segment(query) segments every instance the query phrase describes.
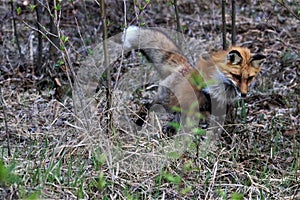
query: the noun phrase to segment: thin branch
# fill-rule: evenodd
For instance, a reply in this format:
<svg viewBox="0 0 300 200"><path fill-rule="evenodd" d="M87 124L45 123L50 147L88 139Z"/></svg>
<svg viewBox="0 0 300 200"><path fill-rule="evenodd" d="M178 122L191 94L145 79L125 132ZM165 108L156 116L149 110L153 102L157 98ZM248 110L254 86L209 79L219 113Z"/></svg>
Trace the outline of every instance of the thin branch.
<svg viewBox="0 0 300 200"><path fill-rule="evenodd" d="M280 0L276 0L276 2L280 4L280 5L288 10L296 19L300 20L300 16L295 13L292 9L293 8L291 8L287 5L285 1Z"/></svg>
<svg viewBox="0 0 300 200"><path fill-rule="evenodd" d="M54 44L54 45L50 45L49 55L51 60L56 60L57 55L56 48L54 47L58 47L60 46L59 42L58 31L57 26L59 26L60 25L55 25L55 22L58 23L58 17L57 12L55 8L56 4L56 1L54 0L50 0L49 3L48 8L49 6L49 12L50 28L50 32L52 33L49 37L51 41L52 44ZM54 11L54 17L52 14Z"/></svg>
<svg viewBox="0 0 300 200"><path fill-rule="evenodd" d="M36 72L38 76L39 75L42 73L42 59L43 51L42 53L43 47L42 35L41 26L41 17L40 12L41 10L37 0L34 0L34 4L36 5L36 10L35 8L37 21L36 25L38 30L37 35L38 33L38 52L36 64L35 69L35 74Z"/></svg>
<svg viewBox="0 0 300 200"><path fill-rule="evenodd" d="M232 42L232 46L234 46L236 43L236 29L235 25L236 19L236 1L234 0L232 0L232 39L231 37Z"/></svg>
<svg viewBox="0 0 300 200"><path fill-rule="evenodd" d="M124 52L124 44L123 42L122 47L120 62L120 65L119 65L117 74L116 79L115 85L113 89L114 91L117 88L118 82L121 72L122 66L123 66ZM125 26L123 33L124 34L126 34L127 24L127 13L126 0L123 0L124 12L124 28Z"/></svg>
<svg viewBox="0 0 300 200"><path fill-rule="evenodd" d="M10 141L10 137L8 129L7 116L6 110L6 106L3 98L2 89L0 89L1 104L2 106L3 113L4 119L6 138L7 142L8 156L11 156Z"/></svg>
<svg viewBox="0 0 300 200"><path fill-rule="evenodd" d="M11 6L11 10L13 23L13 27L15 40L18 50L20 58L23 59L23 54L22 56L21 48L19 43L19 39L16 26L16 19L15 14L14 1L12 0L10 2Z"/></svg>
<svg viewBox="0 0 300 200"><path fill-rule="evenodd" d="M177 4L177 0L174 0L173 4L174 6L176 18L176 22L177 30L178 32L182 33L182 30L180 24L180 20L178 8Z"/></svg>
<svg viewBox="0 0 300 200"><path fill-rule="evenodd" d="M139 27L141 24L141 19L140 17L144 11L148 6L148 4L149 6L151 2L149 1L148 3L146 0L146 4L142 7L139 5L141 5L140 2L134 1L133 1L136 19L136 22L137 20ZM131 24L135 21L133 20L129 23Z"/></svg>
<svg viewBox="0 0 300 200"><path fill-rule="evenodd" d="M225 12L226 6L226 0L222 0L222 36L223 44L222 46L224 51L226 48L226 15L225 17L226 10Z"/></svg>
<svg viewBox="0 0 300 200"><path fill-rule="evenodd" d="M112 131L113 126L112 121L112 114L111 110L112 104L112 98L111 79L111 74L109 66L109 59L107 45L107 26L105 4L105 0L101 0L101 13L103 29L103 41L104 59L104 66L106 70L106 74L107 88L106 92L107 100L107 123L108 127L107 131L108 133Z"/></svg>
<svg viewBox="0 0 300 200"><path fill-rule="evenodd" d="M61 52L61 50L58 45L57 47L50 38L49 36L48 38L48 35L52 35L54 37L58 37L58 36L53 34L45 29L44 28L45 33L44 33L40 30L39 30L36 28L30 25L26 22L23 19L22 22L23 23L29 28L33 30L42 34L50 43L57 51Z"/></svg>

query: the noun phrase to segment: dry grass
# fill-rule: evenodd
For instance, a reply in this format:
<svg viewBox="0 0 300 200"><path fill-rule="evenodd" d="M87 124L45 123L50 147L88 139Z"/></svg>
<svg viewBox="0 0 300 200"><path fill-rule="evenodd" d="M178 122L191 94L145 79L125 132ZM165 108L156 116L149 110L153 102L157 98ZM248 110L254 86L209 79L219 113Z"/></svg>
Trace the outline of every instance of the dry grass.
<svg viewBox="0 0 300 200"><path fill-rule="evenodd" d="M160 131L161 127L170 116L159 112L151 113L146 125L140 129L131 125L141 101L150 101L156 90L142 90L157 80L157 74L133 55L125 55L117 60L112 67L114 78L121 75L115 83L113 111L115 130L111 133L106 133L104 86L100 87L97 96L97 105L94 100L89 112L82 113L83 107L75 108L77 101L62 92L63 98L56 99L59 88L49 78L48 83L41 88L30 72L31 62L21 61L16 58L10 18L4 18L0 32L1 50L1 67L0 82L2 94L0 121L0 198L7 199L32 198L71 199L235 199L300 199L300 187L299 183L300 165L299 105L300 23L289 11L276 2L254 1L246 4L239 4L237 23L237 44L249 47L252 51L264 53L268 57L263 70L255 84L251 95L237 109L237 124L224 127L210 128L205 135L195 138L193 134L187 133L188 137L179 134L172 138L164 138ZM220 30L220 9L219 0L214 3L186 1L179 4L180 16L187 35L196 39L188 45L184 45L183 49L190 48L187 54L192 58L196 54L208 52L221 47ZM172 7L154 2L148 5L140 15L142 21L148 26L159 26L175 30L175 15ZM81 27L84 39L93 41L85 47L93 48L100 34L93 35L91 30L97 19L97 11L93 7L93 3L86 3L85 8L89 10L89 14L84 13L83 6L78 9L78 20L89 19ZM77 63L77 53L82 51L83 47L75 42L81 39L73 32L77 28L71 19L64 16L62 28L70 37L70 57ZM117 7L108 7L111 23L110 30L112 35L120 32L120 17ZM28 50L26 39L31 33L25 31L24 25L19 18L21 44L24 51ZM128 3L128 21L136 22L135 15ZM300 9L296 1L289 1L289 6L294 12ZM1 3L1 13L6 13L9 6L5 3ZM61 72L55 75L63 83L64 77ZM67 2L64 12L72 10ZM27 21L33 23L32 15ZM81 13L88 18L80 18ZM121 62L122 70L118 71ZM24 71L24 65L29 67Z"/></svg>

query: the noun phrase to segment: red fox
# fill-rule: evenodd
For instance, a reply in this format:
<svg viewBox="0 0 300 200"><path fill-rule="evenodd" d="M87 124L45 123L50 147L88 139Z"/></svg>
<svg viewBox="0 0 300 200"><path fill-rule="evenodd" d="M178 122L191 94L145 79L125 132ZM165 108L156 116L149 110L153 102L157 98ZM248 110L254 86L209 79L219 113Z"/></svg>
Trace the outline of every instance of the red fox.
<svg viewBox="0 0 300 200"><path fill-rule="evenodd" d="M192 66L188 60L177 46L173 40L161 31L155 29L145 28L141 28L134 26L129 26L123 36L123 41L126 49L140 49L149 61L153 63L157 70L161 72L162 76L162 80L161 84L165 87L159 87L158 92L158 96L156 102L171 108L175 106L186 109L194 103L192 97L196 96L200 111L209 111L211 106L209 101L213 98L221 105L225 105L230 104L240 97L246 97L251 84L261 70L261 63L265 60L266 56L259 54L251 54L248 48L234 46L226 50L222 50L212 54L207 58L203 58L199 56L196 66ZM203 77L200 81L200 87L196 76ZM169 88L174 94L170 95Z"/></svg>

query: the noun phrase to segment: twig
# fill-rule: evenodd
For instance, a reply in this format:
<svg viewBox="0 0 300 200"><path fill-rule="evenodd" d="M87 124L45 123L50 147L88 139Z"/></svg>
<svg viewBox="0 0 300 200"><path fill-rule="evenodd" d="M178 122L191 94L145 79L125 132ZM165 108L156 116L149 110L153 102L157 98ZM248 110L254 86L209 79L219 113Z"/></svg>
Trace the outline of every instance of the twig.
<svg viewBox="0 0 300 200"><path fill-rule="evenodd" d="M232 39L231 37L232 41L232 45L233 47L236 43L236 29L235 25L236 19L236 1L234 0L232 0Z"/></svg>
<svg viewBox="0 0 300 200"><path fill-rule="evenodd" d="M123 64L124 56L124 44L123 42L122 47L120 60L120 64L118 68L118 72L117 72L115 85L113 89L114 90L116 89L118 85L118 81L120 76ZM123 33L126 38L127 21L127 13L126 0L123 0L124 10L124 28L125 26Z"/></svg>
<svg viewBox="0 0 300 200"><path fill-rule="evenodd" d="M12 0L10 2L11 6L11 10L13 23L13 27L15 39L19 54L20 58L23 59L23 55L22 54L20 45L19 40L19 39L16 26L16 21L15 14L14 9L15 11L14 5L14 1Z"/></svg>
<svg viewBox="0 0 300 200"><path fill-rule="evenodd" d="M177 30L178 32L182 33L182 30L180 24L180 20L178 8L177 4L177 0L174 0L173 4L174 6L176 18L176 22Z"/></svg>
<svg viewBox="0 0 300 200"><path fill-rule="evenodd" d="M3 110L4 119L6 138L7 142L8 156L11 156L10 143L10 136L8 130L7 118L6 107L5 103L3 98L2 89L0 89L1 103Z"/></svg>
<svg viewBox="0 0 300 200"><path fill-rule="evenodd" d="M52 33L49 37L51 41L52 44L54 44L54 45L50 45L49 55L51 60L56 60L56 58L57 52L55 47L59 47L59 42L58 31L57 26L59 26L59 25L55 25L55 22L59 23L58 22L58 17L57 12L55 8L56 5L56 1L54 0L53 1L51 0L48 5L49 9L48 8L49 13L50 27L50 32ZM52 12L54 12L54 16L53 18Z"/></svg>
<svg viewBox="0 0 300 200"><path fill-rule="evenodd" d="M42 53L43 47L42 39L41 22L40 9L40 5L39 5L37 0L34 0L34 4L36 5L36 10L35 8L37 21L36 25L38 30L37 35L38 33L38 54L35 68L35 72L38 75L42 74L42 59L43 51Z"/></svg>
<svg viewBox="0 0 300 200"><path fill-rule="evenodd" d="M58 45L57 47L51 40L49 36L48 38L48 35L53 35L51 36L58 37L56 36L50 32L49 32L45 29L44 31L46 32L44 33L40 30L39 30L34 27L30 25L26 22L23 20L22 19L22 23L23 23L29 28L33 30L42 34L44 38L48 40L50 43L57 51L61 52L61 48L60 50Z"/></svg>
<svg viewBox="0 0 300 200"><path fill-rule="evenodd" d="M139 27L141 24L141 17L140 17L144 11L148 6L149 4L150 6L151 1L147 2L146 0L146 4L143 7L137 6L140 5L139 2L135 1L133 1L136 19L136 22L137 20ZM133 20L128 23L130 24L134 23L135 19L133 19ZM136 9L137 8L139 9Z"/></svg>
<svg viewBox="0 0 300 200"><path fill-rule="evenodd" d="M299 156L298 147L297 142L298 144L296 137L297 131L293 136L293 152L295 156L295 165L296 167L295 172L295 176L297 182L298 180L299 171L298 173L299 166ZM290 116L292 129L297 130L297 128L294 123L292 119L291 113L289 114Z"/></svg>
<svg viewBox="0 0 300 200"><path fill-rule="evenodd" d="M285 1L280 0L276 0L276 2L280 4L280 5L288 10L296 19L300 20L300 16L299 16L295 13L294 12L286 3Z"/></svg>
<svg viewBox="0 0 300 200"><path fill-rule="evenodd" d="M106 69L106 74L107 88L106 92L107 102L107 123L108 127L107 131L108 133L112 131L113 127L112 120L112 113L111 109L112 105L112 100L111 81L111 74L109 66L109 60L107 45L107 25L105 7L105 0L101 0L101 14L103 29L103 42L104 60L104 66Z"/></svg>
<svg viewBox="0 0 300 200"><path fill-rule="evenodd" d="M225 15L226 11L225 13L226 4L226 0L222 0L222 35L223 43L222 47L223 45L223 50L226 50L226 17Z"/></svg>

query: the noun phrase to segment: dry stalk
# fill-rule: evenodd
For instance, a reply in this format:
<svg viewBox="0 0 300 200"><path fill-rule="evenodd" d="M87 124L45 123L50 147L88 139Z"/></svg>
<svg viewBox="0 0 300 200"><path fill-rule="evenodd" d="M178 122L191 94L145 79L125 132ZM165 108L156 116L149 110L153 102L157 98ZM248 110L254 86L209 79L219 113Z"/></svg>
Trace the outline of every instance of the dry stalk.
<svg viewBox="0 0 300 200"><path fill-rule="evenodd" d="M18 50L19 56L22 60L23 59L23 55L22 54L20 45L19 41L19 37L17 32L16 19L15 14L14 10L15 12L14 1L12 0L10 1L11 9L13 24L13 30L16 43Z"/></svg>
<svg viewBox="0 0 300 200"><path fill-rule="evenodd" d="M180 24L180 20L178 8L177 4L177 0L174 0L173 4L174 6L176 18L176 22L177 30L178 32L182 33L182 30Z"/></svg>
<svg viewBox="0 0 300 200"><path fill-rule="evenodd" d="M58 49L55 47L59 47L59 43L58 30L57 28L58 24L57 25L54 23L58 22L59 17L58 16L57 10L55 9L56 5L56 0L52 0L54 1L49 1L48 6L49 17L50 23L50 32L52 33L49 37L53 45L50 45L49 56L51 60L55 60L56 58L57 53L56 49ZM54 11L54 16L52 16L52 14Z"/></svg>
<svg viewBox="0 0 300 200"><path fill-rule="evenodd" d="M236 21L236 1L234 0L232 0L232 39L231 37L232 41L232 45L233 47L236 43L236 25L235 27Z"/></svg>
<svg viewBox="0 0 300 200"><path fill-rule="evenodd" d="M113 129L112 113L111 109L112 105L112 97L111 78L111 74L109 66L109 59L107 45L107 23L105 5L105 0L101 0L101 14L103 29L103 42L104 60L104 66L106 70L106 74L107 88L106 92L107 102L107 125L108 127L107 132L110 133Z"/></svg>
<svg viewBox="0 0 300 200"><path fill-rule="evenodd" d="M35 8L36 14L36 18L37 20L36 25L38 32L37 31L38 43L38 51L37 60L35 64L35 72L38 75L42 74L42 59L43 51L42 53L43 48L42 35L43 37L41 26L41 17L40 12L41 10L37 0L34 0L34 4L36 5L36 10Z"/></svg>
<svg viewBox="0 0 300 200"><path fill-rule="evenodd" d="M5 129L5 133L7 142L8 156L11 156L10 143L10 136L8 130L7 117L6 108L7 108L5 104L2 92L2 89L0 89L1 104L2 106L3 113L4 119Z"/></svg>
<svg viewBox="0 0 300 200"><path fill-rule="evenodd" d="M226 15L225 17L226 9L225 11L226 7L226 0L222 0L222 36L223 44L222 42L223 50L226 50Z"/></svg>
<svg viewBox="0 0 300 200"><path fill-rule="evenodd" d="M280 4L280 5L288 10L296 19L300 20L300 17L298 13L298 15L292 10L293 9L289 7L286 3L286 1L280 0L276 0L276 2Z"/></svg>

